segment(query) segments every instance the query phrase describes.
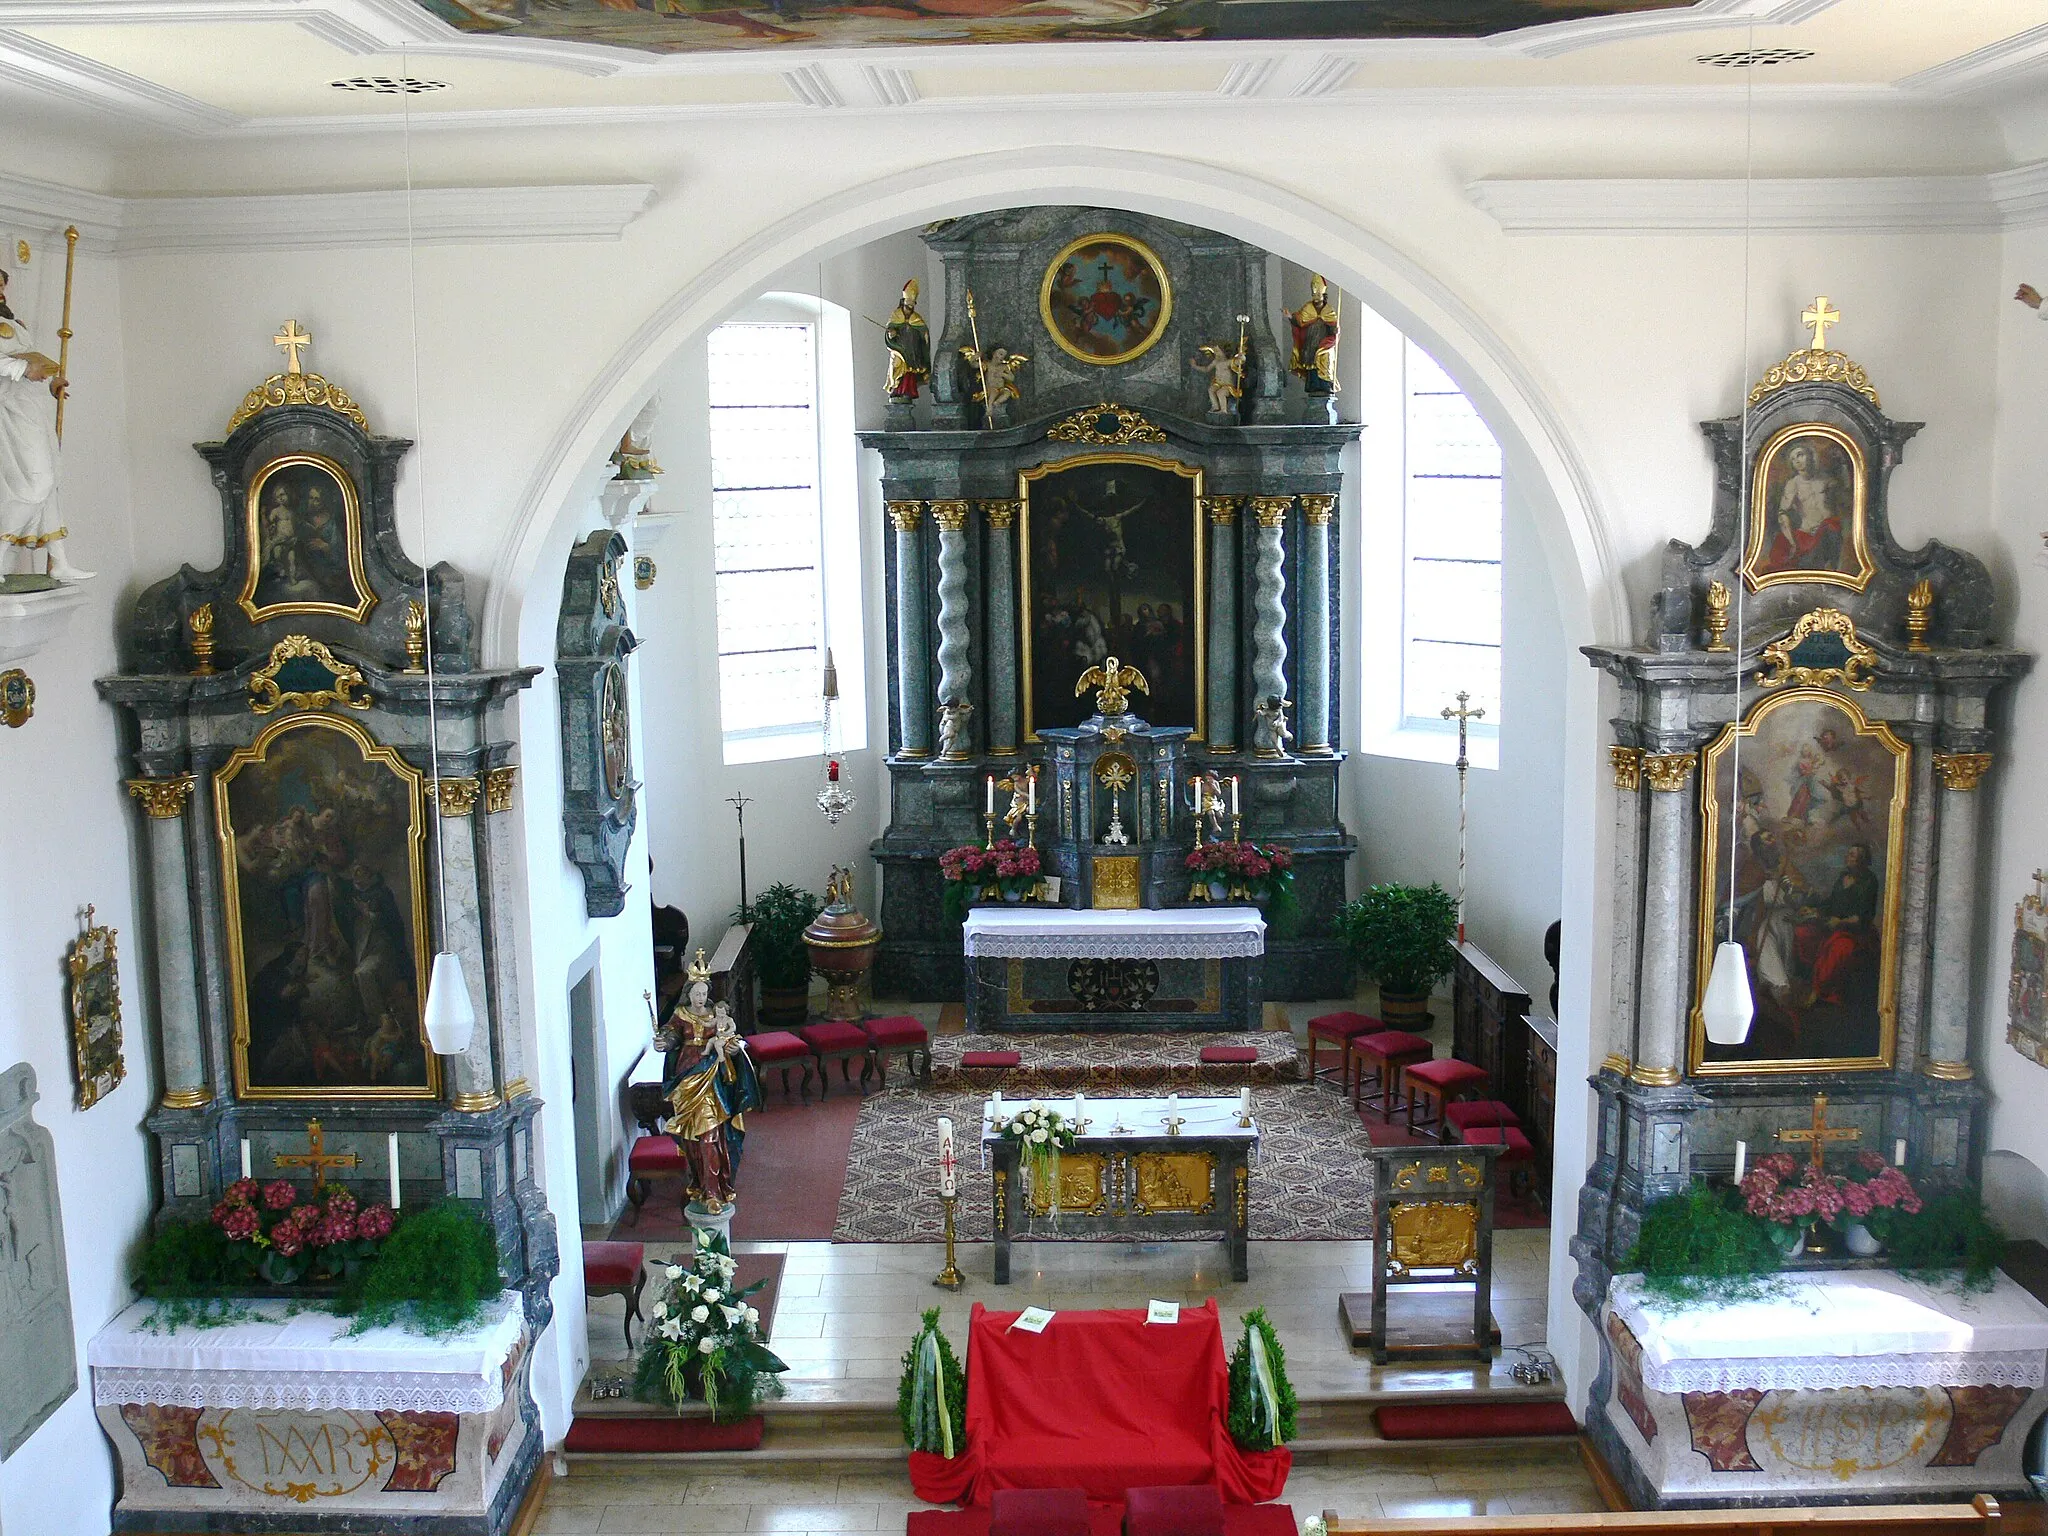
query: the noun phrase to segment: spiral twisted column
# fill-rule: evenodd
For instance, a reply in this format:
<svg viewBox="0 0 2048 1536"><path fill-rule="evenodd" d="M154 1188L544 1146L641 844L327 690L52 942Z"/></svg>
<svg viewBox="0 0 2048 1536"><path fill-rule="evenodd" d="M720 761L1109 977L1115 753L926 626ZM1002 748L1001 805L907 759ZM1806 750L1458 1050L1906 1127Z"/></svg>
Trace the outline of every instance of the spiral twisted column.
<svg viewBox="0 0 2048 1536"><path fill-rule="evenodd" d="M970 655L966 525L971 503L964 500L935 500L930 503L931 516L939 531L939 628L937 701L940 705L970 703L973 683ZM960 760L972 755L961 740L947 756Z"/></svg>
<svg viewBox="0 0 2048 1536"><path fill-rule="evenodd" d="M1291 495L1251 499L1258 529L1254 549L1254 589L1252 665L1252 690L1255 707L1266 700L1287 698L1286 678L1284 532L1286 519L1293 502ZM1277 743L1259 741L1255 732L1255 746L1262 755L1278 755Z"/></svg>

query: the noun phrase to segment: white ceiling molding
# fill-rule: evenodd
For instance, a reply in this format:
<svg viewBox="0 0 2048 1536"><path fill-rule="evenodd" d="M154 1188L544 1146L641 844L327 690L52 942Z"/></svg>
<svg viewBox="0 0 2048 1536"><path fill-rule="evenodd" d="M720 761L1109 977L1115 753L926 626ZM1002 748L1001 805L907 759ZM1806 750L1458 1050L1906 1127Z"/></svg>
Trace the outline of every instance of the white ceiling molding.
<svg viewBox="0 0 2048 1536"><path fill-rule="evenodd" d="M1292 88L1290 95L1301 98L1317 98L1336 94L1347 85L1359 67L1359 59L1329 52L1314 59Z"/></svg>
<svg viewBox="0 0 2048 1536"><path fill-rule="evenodd" d="M1991 232L2048 223L2048 161L1994 173L1890 177L1718 179L1479 180L1467 186L1467 198L1511 234L1652 234L1676 232L1740 233L1746 228L1773 233L1929 229Z"/></svg>
<svg viewBox="0 0 2048 1536"><path fill-rule="evenodd" d="M910 70L886 66L862 65L862 73L878 107L901 107L913 104L919 100L920 93Z"/></svg>
<svg viewBox="0 0 2048 1536"><path fill-rule="evenodd" d="M1797 25L1825 11L1841 0L1703 0L1688 8L1558 22L1494 35L1482 40L1486 45L1534 58L1550 58L1592 47L1649 37L1752 26Z"/></svg>
<svg viewBox="0 0 2048 1536"><path fill-rule="evenodd" d="M2024 85L2048 70L2048 25L2040 25L1899 80L1899 88L1949 97Z"/></svg>
<svg viewBox="0 0 2048 1536"><path fill-rule="evenodd" d="M76 223L85 249L122 254L165 251L247 251L356 248L405 244L409 216L403 190L243 196L118 198L0 173L0 221L56 227ZM646 184L417 189L413 196L410 226L420 244L614 241L653 201L656 189Z"/></svg>
<svg viewBox="0 0 2048 1536"><path fill-rule="evenodd" d="M215 131L240 121L236 115L124 72L15 33L0 31L0 77L75 104L138 122L192 134Z"/></svg>
<svg viewBox="0 0 2048 1536"><path fill-rule="evenodd" d="M1219 94L1233 98L1253 98L1261 94L1281 62L1278 57L1265 56L1243 60L1230 66L1219 88Z"/></svg>
<svg viewBox="0 0 2048 1536"><path fill-rule="evenodd" d="M846 107L846 98L823 64L812 63L782 72L782 79L793 97L805 107L826 109Z"/></svg>

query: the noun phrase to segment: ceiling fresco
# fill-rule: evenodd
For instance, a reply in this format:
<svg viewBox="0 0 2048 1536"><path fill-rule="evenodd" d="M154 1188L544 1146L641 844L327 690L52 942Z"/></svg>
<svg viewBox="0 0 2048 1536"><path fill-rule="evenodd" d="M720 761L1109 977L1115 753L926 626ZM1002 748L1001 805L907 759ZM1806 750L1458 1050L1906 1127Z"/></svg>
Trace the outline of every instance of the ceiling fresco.
<svg viewBox="0 0 2048 1536"><path fill-rule="evenodd" d="M1549 23L1684 8L1694 0L737 0L414 0L428 12L468 33L609 45L656 53L722 52L794 44L807 47L916 46L935 44L1179 39L1230 41L1438 39L1481 37Z"/></svg>

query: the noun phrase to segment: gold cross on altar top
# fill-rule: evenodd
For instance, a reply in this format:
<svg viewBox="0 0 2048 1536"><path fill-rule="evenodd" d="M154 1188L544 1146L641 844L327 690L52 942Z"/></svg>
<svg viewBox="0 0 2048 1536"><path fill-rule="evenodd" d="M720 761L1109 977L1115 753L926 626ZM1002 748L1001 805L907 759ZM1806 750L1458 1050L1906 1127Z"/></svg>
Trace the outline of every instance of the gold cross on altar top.
<svg viewBox="0 0 2048 1536"><path fill-rule="evenodd" d="M312 339L309 333L302 330L294 317L286 321L279 333L273 337L273 343L286 351L288 360L287 373L296 375L302 373L299 351L310 346Z"/></svg>
<svg viewBox="0 0 2048 1536"><path fill-rule="evenodd" d="M313 1171L315 1194L325 1188L327 1169L332 1168L356 1168L360 1160L356 1153L328 1154L324 1152L324 1134L319 1119L308 1121L307 1130L309 1149L305 1154L280 1154L273 1157L274 1164L280 1168L310 1167Z"/></svg>
<svg viewBox="0 0 2048 1536"><path fill-rule="evenodd" d="M1778 1139L1787 1142L1806 1142L1811 1144L1811 1163L1817 1169L1823 1166L1825 1144L1861 1140L1861 1131L1853 1128L1829 1127L1826 1118L1827 1098L1825 1094L1815 1096L1810 1129L1800 1130L1780 1130L1775 1133Z"/></svg>
<svg viewBox="0 0 2048 1536"><path fill-rule="evenodd" d="M1826 351L1826 333L1829 328L1839 323L1841 319L1841 313L1832 307L1828 296L1821 295L1800 315L1801 324L1813 330L1812 351Z"/></svg>

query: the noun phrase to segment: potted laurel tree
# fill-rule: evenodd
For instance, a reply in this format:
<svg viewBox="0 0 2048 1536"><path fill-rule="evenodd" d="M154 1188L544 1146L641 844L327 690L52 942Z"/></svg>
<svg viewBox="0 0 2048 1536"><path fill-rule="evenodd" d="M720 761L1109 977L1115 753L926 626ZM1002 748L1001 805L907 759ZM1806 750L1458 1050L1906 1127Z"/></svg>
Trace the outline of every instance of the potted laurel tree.
<svg viewBox="0 0 2048 1536"><path fill-rule="evenodd" d="M1454 969L1457 902L1435 882L1425 887L1390 883L1371 886L1342 910L1341 927L1347 946L1358 969L1379 984L1380 1017L1389 1029L1426 1032L1434 1021L1427 1009L1431 992Z"/></svg>
<svg viewBox="0 0 2048 1536"><path fill-rule="evenodd" d="M1250 1451L1272 1450L1292 1439L1297 1429L1297 1398L1286 1371L1284 1353L1276 1332L1262 1307L1245 1314L1243 1333L1228 1365L1228 1429L1239 1448Z"/></svg>
<svg viewBox="0 0 2048 1536"><path fill-rule="evenodd" d="M903 1357L903 1371L899 1382L898 1411L905 1442L912 1451L951 1459L959 1455L965 1446L965 1373L939 1324L940 1308L934 1307L923 1311L920 1328Z"/></svg>
<svg viewBox="0 0 2048 1536"><path fill-rule="evenodd" d="M1034 1100L1004 1117L999 1110L992 1126L998 1137L1019 1147L1020 1169L1028 1211L1042 1204L1047 1214L1056 1221L1059 1213L1059 1172L1061 1152L1072 1150L1077 1138L1076 1126L1060 1111Z"/></svg>
<svg viewBox="0 0 2048 1536"><path fill-rule="evenodd" d="M823 909L823 902L811 892L780 881L734 912L732 920L752 925L756 967L761 985L761 1023L769 1028L801 1027L807 1018L812 962L802 935Z"/></svg>
<svg viewBox="0 0 2048 1536"><path fill-rule="evenodd" d="M739 1290L732 1285L736 1264L723 1237L699 1228L691 1266L671 1261L665 1268L665 1288L650 1310L648 1332L636 1369L634 1393L643 1400L667 1403L680 1411L688 1401L707 1403L715 1423L731 1423L750 1416L763 1397L780 1395L782 1387L777 1377L789 1367L764 1345L759 1311L746 1300L766 1284L765 1279Z"/></svg>

